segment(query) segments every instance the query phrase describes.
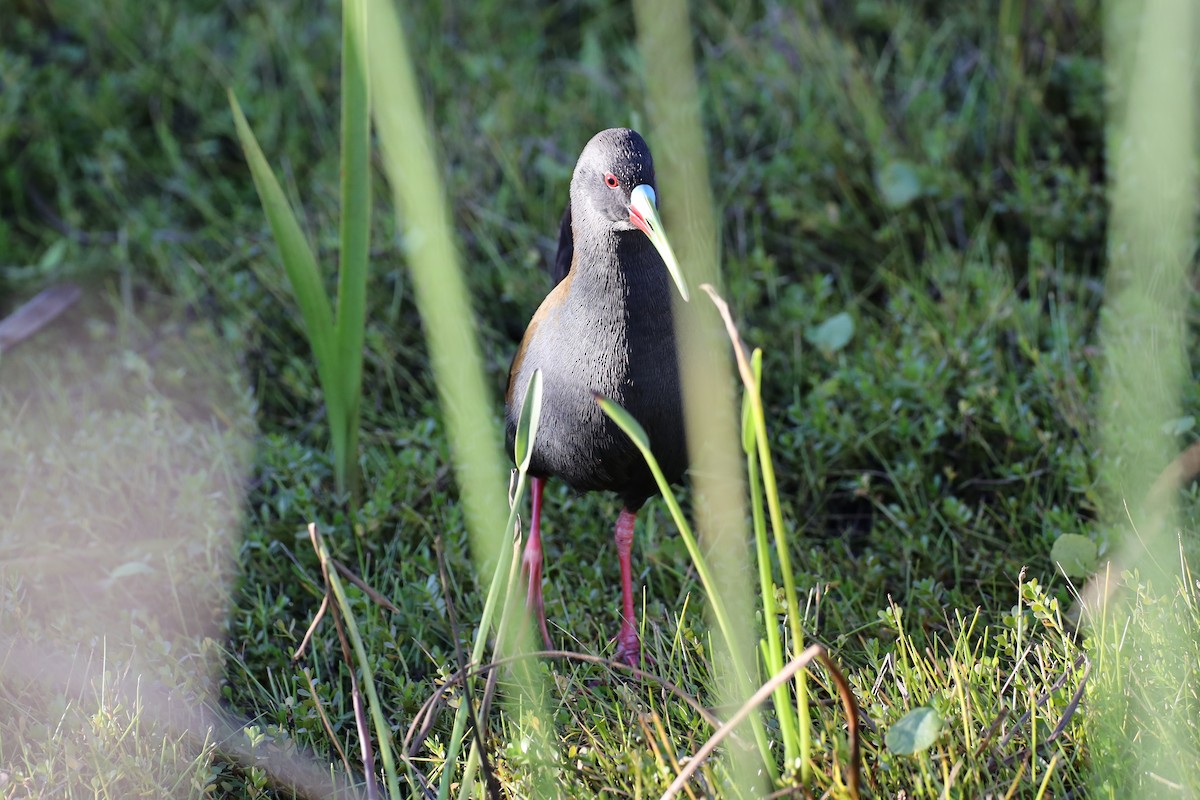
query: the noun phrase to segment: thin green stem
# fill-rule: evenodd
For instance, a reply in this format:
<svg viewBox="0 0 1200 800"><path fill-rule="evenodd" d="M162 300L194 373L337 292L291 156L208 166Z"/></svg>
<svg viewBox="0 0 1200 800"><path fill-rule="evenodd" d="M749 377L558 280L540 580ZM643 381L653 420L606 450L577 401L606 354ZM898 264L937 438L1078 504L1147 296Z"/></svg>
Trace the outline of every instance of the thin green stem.
<svg viewBox="0 0 1200 800"><path fill-rule="evenodd" d="M313 525L311 530L325 574L340 609L347 633L363 676L363 683L373 724L375 728L380 756L388 786L389 797L397 800L401 797L389 723L383 715L383 707L376 691L374 678L369 659L341 581L330 562L330 556L318 529Z"/></svg>
<svg viewBox="0 0 1200 800"><path fill-rule="evenodd" d="M779 504L778 491L767 435L759 382L752 367L728 306L711 285L705 283L700 287L709 295L721 315L734 350L736 361L749 401L765 491L783 580L792 649L797 650L803 646L803 638L786 533ZM806 672L797 673L797 709L800 725L801 778L807 779L810 773L811 723L807 700Z"/></svg>
<svg viewBox="0 0 1200 800"><path fill-rule="evenodd" d="M768 674L775 674L783 668L784 662L777 621L777 611L763 508L762 492L755 455L752 451L747 456L747 470L762 600L762 611L766 637L766 670ZM774 692L773 700L778 716L787 764L793 764L799 755L795 720L792 714L790 693L787 682L782 682Z"/></svg>
<svg viewBox="0 0 1200 800"><path fill-rule="evenodd" d="M793 572L791 567L786 530L784 526L779 502L778 489L766 431L765 416L758 384L755 379L751 392L751 411L753 418L765 492L783 581L789 626L792 637L791 647L793 651L801 650L804 640L801 626ZM807 781L810 771L809 756L811 745L811 724L807 698L807 672L801 669L796 675L801 765L801 777Z"/></svg>

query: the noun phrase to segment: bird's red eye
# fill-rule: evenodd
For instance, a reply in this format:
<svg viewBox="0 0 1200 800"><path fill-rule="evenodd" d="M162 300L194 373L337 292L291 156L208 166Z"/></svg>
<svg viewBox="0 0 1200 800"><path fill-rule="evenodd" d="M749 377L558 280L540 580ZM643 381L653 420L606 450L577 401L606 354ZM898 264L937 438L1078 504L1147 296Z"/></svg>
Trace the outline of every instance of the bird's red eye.
<svg viewBox="0 0 1200 800"><path fill-rule="evenodd" d="M620 184L620 180L612 173L610 172L605 174L604 179L607 186L611 188L617 188Z"/></svg>

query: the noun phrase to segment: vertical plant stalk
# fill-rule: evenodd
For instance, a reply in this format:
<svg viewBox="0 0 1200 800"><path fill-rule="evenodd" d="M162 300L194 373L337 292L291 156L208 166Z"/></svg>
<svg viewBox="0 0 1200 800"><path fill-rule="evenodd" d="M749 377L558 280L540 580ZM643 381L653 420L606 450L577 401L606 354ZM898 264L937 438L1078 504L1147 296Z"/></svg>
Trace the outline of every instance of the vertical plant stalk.
<svg viewBox="0 0 1200 800"><path fill-rule="evenodd" d="M728 306L710 284L700 287L710 296L721 315L732 343L739 372L749 399L750 411L753 421L759 460L785 593L792 652L803 646L803 638L787 539L778 498L778 489L769 447L760 389ZM807 780L810 772L811 725L807 699L806 673L802 669L797 675L797 709L799 724L801 771L802 779Z"/></svg>
<svg viewBox="0 0 1200 800"><path fill-rule="evenodd" d="M370 107L367 65L366 8L362 0L346 0L343 4L343 39L341 93L341 172L340 259L336 319L336 367L340 373L339 385L344 407L342 431L333 438L341 443L341 452L334 453L339 487L350 494L352 503L357 504L359 478L357 454L361 398L371 211L370 128Z"/></svg>
<svg viewBox="0 0 1200 800"><path fill-rule="evenodd" d="M747 547L745 483L737 448L738 434L736 397L728 380L731 370L727 349L718 345L719 327L711 317L692 305L674 302L692 487L698 499L694 509L697 531L715 567L710 598L719 597L735 620L753 617ZM686 0L636 0L634 8L647 97L647 109L667 227L691 282L719 282L717 226L709 174ZM729 652L714 652L718 695L723 704L740 704L753 691L757 676L753 671L732 668L736 660L747 663L746 654L755 652L753 627L738 624L727 641ZM765 794L760 765L729 752L734 782L750 795ZM774 779L774 758L762 753Z"/></svg>
<svg viewBox="0 0 1200 800"><path fill-rule="evenodd" d="M452 233L448 206L409 50L394 5L384 0L364 0L367 4L372 106L386 171L396 199L398 226L405 231L405 244L453 458L457 483L471 540L473 558L480 574L494 574L484 621L478 633L472 661L481 656L495 608L508 564L507 545L514 521L502 525L501 509L506 505L503 461L490 390L485 380L472 309ZM446 798L455 763L448 757L438 796ZM452 738L455 759L466 720L457 718ZM523 733L544 739L549 725ZM526 687L527 696L545 696L540 686ZM537 680L541 673L529 672Z"/></svg>
<svg viewBox="0 0 1200 800"><path fill-rule="evenodd" d="M1153 603L1177 586L1176 493L1154 494L1153 479L1174 458L1173 443L1161 432L1164 423L1179 416L1181 390L1187 371L1185 344L1198 189L1195 161L1197 10L1195 2L1107 3L1106 51L1114 79L1109 82L1112 129L1107 133L1111 207L1109 263L1101 339L1107 363L1101 390L1102 480L1106 492L1107 524L1124 532L1115 575L1134 569ZM1094 708L1093 749L1133 753L1137 761L1128 771L1102 757L1093 757L1096 786L1103 780L1120 795L1145 790L1147 774L1181 785L1185 796L1190 777L1186 709L1175 694L1190 680L1183 646L1188 634L1147 611L1144 625L1128 624L1135 599L1109 594L1102 581L1092 579L1102 590L1089 593L1088 611L1093 621L1096 672L1091 691L1099 695ZM1152 659L1161 669L1152 680L1141 665ZM1136 721L1150 720L1152 726L1136 729Z"/></svg>
<svg viewBox="0 0 1200 800"><path fill-rule="evenodd" d="M448 205L439 171L440 162L430 137L408 48L393 4L382 0L367 0L371 103L386 172L396 201L398 226L404 233L405 249L421 314L468 528L477 565L494 566L503 542L497 538L506 504L503 457L491 399L495 396L485 381L473 312L454 239Z"/></svg>
<svg viewBox="0 0 1200 800"><path fill-rule="evenodd" d="M763 510L764 502L759 467L756 430L751 398L747 390L743 402L743 449L746 455L746 466L751 498L752 517L759 574L765 634L764 664L768 674L776 674L784 668L785 657L779 634L778 611L771 571L771 559ZM792 766L799 759L801 750L797 729L797 721L791 705L791 694L787 682L780 682L775 690L773 697L784 747L785 762ZM756 349L752 355L751 366L756 386L761 386L762 350Z"/></svg>

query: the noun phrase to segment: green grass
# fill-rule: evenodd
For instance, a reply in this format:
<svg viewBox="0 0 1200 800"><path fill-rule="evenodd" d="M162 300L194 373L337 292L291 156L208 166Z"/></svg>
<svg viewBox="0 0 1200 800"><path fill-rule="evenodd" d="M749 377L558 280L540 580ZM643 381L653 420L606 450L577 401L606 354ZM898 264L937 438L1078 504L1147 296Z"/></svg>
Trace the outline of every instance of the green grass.
<svg viewBox="0 0 1200 800"><path fill-rule="evenodd" d="M339 4L21 2L0 37L0 314L52 280L83 281L88 298L55 327L0 358L0 641L5 652L34 641L53 668L0 655L0 796L292 797L291 785L347 780L331 731L355 772L360 765L347 670L333 625L324 621L300 661L291 661L325 591L305 527L317 520L335 556L398 607L393 614L352 585L345 589L396 742L472 644L487 584L473 564L448 432L407 262L411 249L383 180L375 180L360 429L361 503L351 512L339 499L318 373L238 142L224 92L234 89L321 265L335 264L339 247ZM692 3L697 67L725 286L746 342L764 348L764 406L806 639L828 646L863 706L864 789L873 796L1158 796L1175 781L1198 787L1200 606L1195 575L1200 497L1193 486L1180 492L1178 555L1113 577L1121 599L1076 633L1075 588L1049 560L1060 534L1087 535L1109 557L1124 534L1124 499L1110 487L1139 445L1178 450L1194 441L1198 386L1185 378L1173 427L1153 419L1135 441L1101 439L1105 388L1122 377L1100 346L1108 252L1106 69L1102 12L1097 2L920 4L885 1L793 10L791 3ZM548 283L545 271L575 156L593 131L620 123L650 129L632 14L600 2L482 4L469 14L420 3L403 11L475 315L458 323L478 338L496 426L509 357ZM554 658L536 666L545 691L529 713L493 704L490 765L511 797L551 784L561 796L658 796L712 731L709 719L652 681L629 681L603 665ZM652 672L723 719L732 713L713 677L711 627L696 570L662 503L649 504L634 548ZM610 656L616 621L615 500L549 487L546 500L547 618L563 649ZM845 796L846 724L829 680L817 669L808 681L813 727L810 790ZM440 781L459 694L452 691L412 764ZM942 728L931 746L908 756L889 734L915 708L933 708ZM692 785L696 795L737 797L725 759L705 763ZM818 326L844 312L853 320L853 337L830 348ZM1186 353L1196 353L1195 301L1188 286L1180 329ZM1128 745L1163 731L1178 749L1154 755ZM162 715L161 689L209 717ZM1116 643L1136 631L1137 651Z"/></svg>

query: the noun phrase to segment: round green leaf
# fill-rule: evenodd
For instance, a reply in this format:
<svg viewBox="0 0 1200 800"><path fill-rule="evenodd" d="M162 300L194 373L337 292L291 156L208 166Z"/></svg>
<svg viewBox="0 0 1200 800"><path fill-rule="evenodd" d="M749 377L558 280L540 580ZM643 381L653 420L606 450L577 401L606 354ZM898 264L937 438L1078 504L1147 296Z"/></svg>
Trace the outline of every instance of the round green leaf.
<svg viewBox="0 0 1200 800"><path fill-rule="evenodd" d="M884 203L891 209L900 209L906 206L921 195L924 188L914 164L903 160L895 160L885 165L876 175L876 184Z"/></svg>
<svg viewBox="0 0 1200 800"><path fill-rule="evenodd" d="M902 755L910 755L928 749L935 741L943 726L940 716L931 707L918 707L911 711L891 726L887 732L885 742L889 751Z"/></svg>
<svg viewBox="0 0 1200 800"><path fill-rule="evenodd" d="M1089 576L1095 568L1098 554L1097 544L1087 537L1079 534L1063 534L1055 540L1051 553L1051 558L1063 571L1067 576L1077 578Z"/></svg>
<svg viewBox="0 0 1200 800"><path fill-rule="evenodd" d="M841 312L826 320L818 326L807 331L805 337L808 341L827 355L838 352L846 346L853 336L855 328L853 318L846 312Z"/></svg>
<svg viewBox="0 0 1200 800"><path fill-rule="evenodd" d="M64 237L57 240L48 247L39 260L38 269L44 272L49 272L53 270L62 263L67 252L68 242Z"/></svg>

